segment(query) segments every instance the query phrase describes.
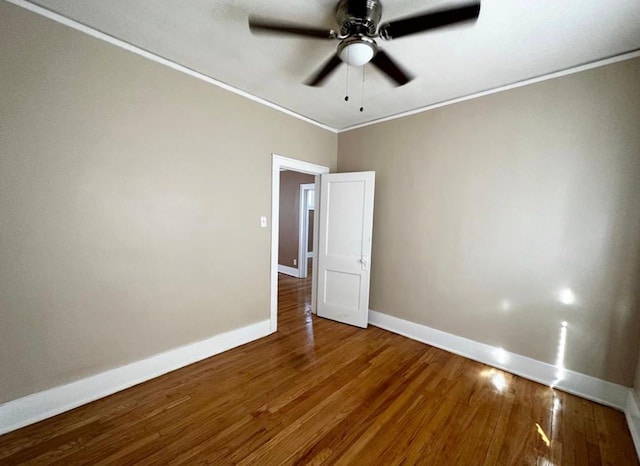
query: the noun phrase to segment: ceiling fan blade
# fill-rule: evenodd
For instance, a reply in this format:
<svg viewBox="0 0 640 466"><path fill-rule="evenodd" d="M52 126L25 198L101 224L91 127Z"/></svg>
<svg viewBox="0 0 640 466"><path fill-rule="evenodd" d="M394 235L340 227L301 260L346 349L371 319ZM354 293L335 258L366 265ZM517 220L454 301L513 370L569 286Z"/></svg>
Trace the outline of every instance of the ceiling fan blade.
<svg viewBox="0 0 640 466"><path fill-rule="evenodd" d="M388 40L408 35L467 21L476 20L480 12L480 3L474 3L449 9L426 13L394 21L381 25L379 31L379 35L384 39Z"/></svg>
<svg viewBox="0 0 640 466"><path fill-rule="evenodd" d="M379 50L371 62L371 63L395 82L397 86L401 86L414 79L396 63L391 58L388 54L381 50Z"/></svg>
<svg viewBox="0 0 640 466"><path fill-rule="evenodd" d="M331 74L335 71L338 66L342 63L342 61L337 54L331 57L312 77L305 82L306 85L311 86L317 86L321 85L324 80Z"/></svg>
<svg viewBox="0 0 640 466"><path fill-rule="evenodd" d="M305 37L324 39L332 39L337 37L336 31L328 29L323 29L296 24L255 17L249 17L249 27L252 32L257 33L279 33Z"/></svg>

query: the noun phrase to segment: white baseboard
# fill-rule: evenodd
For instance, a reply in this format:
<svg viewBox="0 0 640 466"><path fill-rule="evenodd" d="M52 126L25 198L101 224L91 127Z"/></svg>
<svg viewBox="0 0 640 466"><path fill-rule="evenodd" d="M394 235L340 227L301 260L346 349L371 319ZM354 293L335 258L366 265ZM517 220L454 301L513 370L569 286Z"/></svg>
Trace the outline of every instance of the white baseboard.
<svg viewBox="0 0 640 466"><path fill-rule="evenodd" d="M271 334L269 319L248 326L220 334L208 339L164 352L148 358L64 385L23 397L0 405L0 435L56 415L146 381L172 371Z"/></svg>
<svg viewBox="0 0 640 466"><path fill-rule="evenodd" d="M640 458L640 410L638 405L638 401L634 393L633 389L629 389L625 414L628 425L639 460Z"/></svg>
<svg viewBox="0 0 640 466"><path fill-rule="evenodd" d="M506 371L536 382L555 387L561 390L620 410L625 412L628 401L629 388L624 386L565 369L562 380L557 381L557 368L553 365L510 352L488 345L378 312L370 310L369 319L370 324L447 351Z"/></svg>
<svg viewBox="0 0 640 466"><path fill-rule="evenodd" d="M297 278L299 277L299 272L298 268L295 268L278 264L278 272L281 273L288 275L293 276Z"/></svg>

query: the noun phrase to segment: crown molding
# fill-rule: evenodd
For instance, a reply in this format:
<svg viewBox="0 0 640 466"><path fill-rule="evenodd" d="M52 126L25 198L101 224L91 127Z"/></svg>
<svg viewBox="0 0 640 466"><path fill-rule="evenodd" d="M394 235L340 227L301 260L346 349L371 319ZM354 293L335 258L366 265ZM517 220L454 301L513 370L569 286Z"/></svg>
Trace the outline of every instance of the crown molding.
<svg viewBox="0 0 640 466"><path fill-rule="evenodd" d="M353 125L342 128L336 128L317 121L262 98L211 77L98 30L43 7L34 4L26 0L5 0L10 3L106 42L178 71L246 98L333 133L341 133L405 117L465 101L504 91L604 66L615 63L640 57L640 48L609 57L590 62L509 84L496 87L464 96L439 102L411 110Z"/></svg>
<svg viewBox="0 0 640 466"><path fill-rule="evenodd" d="M527 79L510 84L497 87L460 97L446 100L404 112L339 129L338 133L345 132L420 113L446 106L500 92L572 74L604 66L615 63L640 57L640 49L636 49L628 52L564 69L554 72Z"/></svg>
<svg viewBox="0 0 640 466"><path fill-rule="evenodd" d="M254 95L173 61L98 30L43 7L36 5L25 0L6 0L7 2L74 29L160 64L231 92L316 126L337 134L337 129L324 124L269 101Z"/></svg>

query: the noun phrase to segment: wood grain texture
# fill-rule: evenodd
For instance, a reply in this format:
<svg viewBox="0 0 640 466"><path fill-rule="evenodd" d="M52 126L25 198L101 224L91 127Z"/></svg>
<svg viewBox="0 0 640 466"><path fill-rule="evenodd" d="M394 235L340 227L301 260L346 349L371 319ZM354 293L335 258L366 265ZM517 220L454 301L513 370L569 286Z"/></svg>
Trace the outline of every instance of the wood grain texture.
<svg viewBox="0 0 640 466"><path fill-rule="evenodd" d="M160 377L50 419L0 437L0 464L238 464L243 465L320 464L526 465L638 465L638 461L623 414L608 408L376 328L364 330L317 318L309 313L310 280L279 276L279 331L275 334Z"/></svg>

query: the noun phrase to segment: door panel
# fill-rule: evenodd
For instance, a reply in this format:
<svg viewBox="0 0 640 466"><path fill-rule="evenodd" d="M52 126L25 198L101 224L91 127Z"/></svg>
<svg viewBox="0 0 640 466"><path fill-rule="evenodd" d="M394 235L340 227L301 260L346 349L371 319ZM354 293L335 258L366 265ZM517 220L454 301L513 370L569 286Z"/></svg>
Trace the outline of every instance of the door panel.
<svg viewBox="0 0 640 466"><path fill-rule="evenodd" d="M325 290L324 301L329 305L340 306L348 308L358 308L360 305L360 292L361 278L359 274L351 274L329 270L325 270Z"/></svg>
<svg viewBox="0 0 640 466"><path fill-rule="evenodd" d="M318 295L317 312L318 316L365 328L368 324L370 266L375 172L359 172L321 175L319 222L319 246L316 251L318 260Z"/></svg>
<svg viewBox="0 0 640 466"><path fill-rule="evenodd" d="M364 201L366 185L364 181L359 180L352 182L333 182L329 183L330 191L326 194L332 198L328 201L329 215L327 219L326 252L335 257L351 258L356 257L359 261L362 247L363 227L361 217ZM349 225L348 229L343 227Z"/></svg>

